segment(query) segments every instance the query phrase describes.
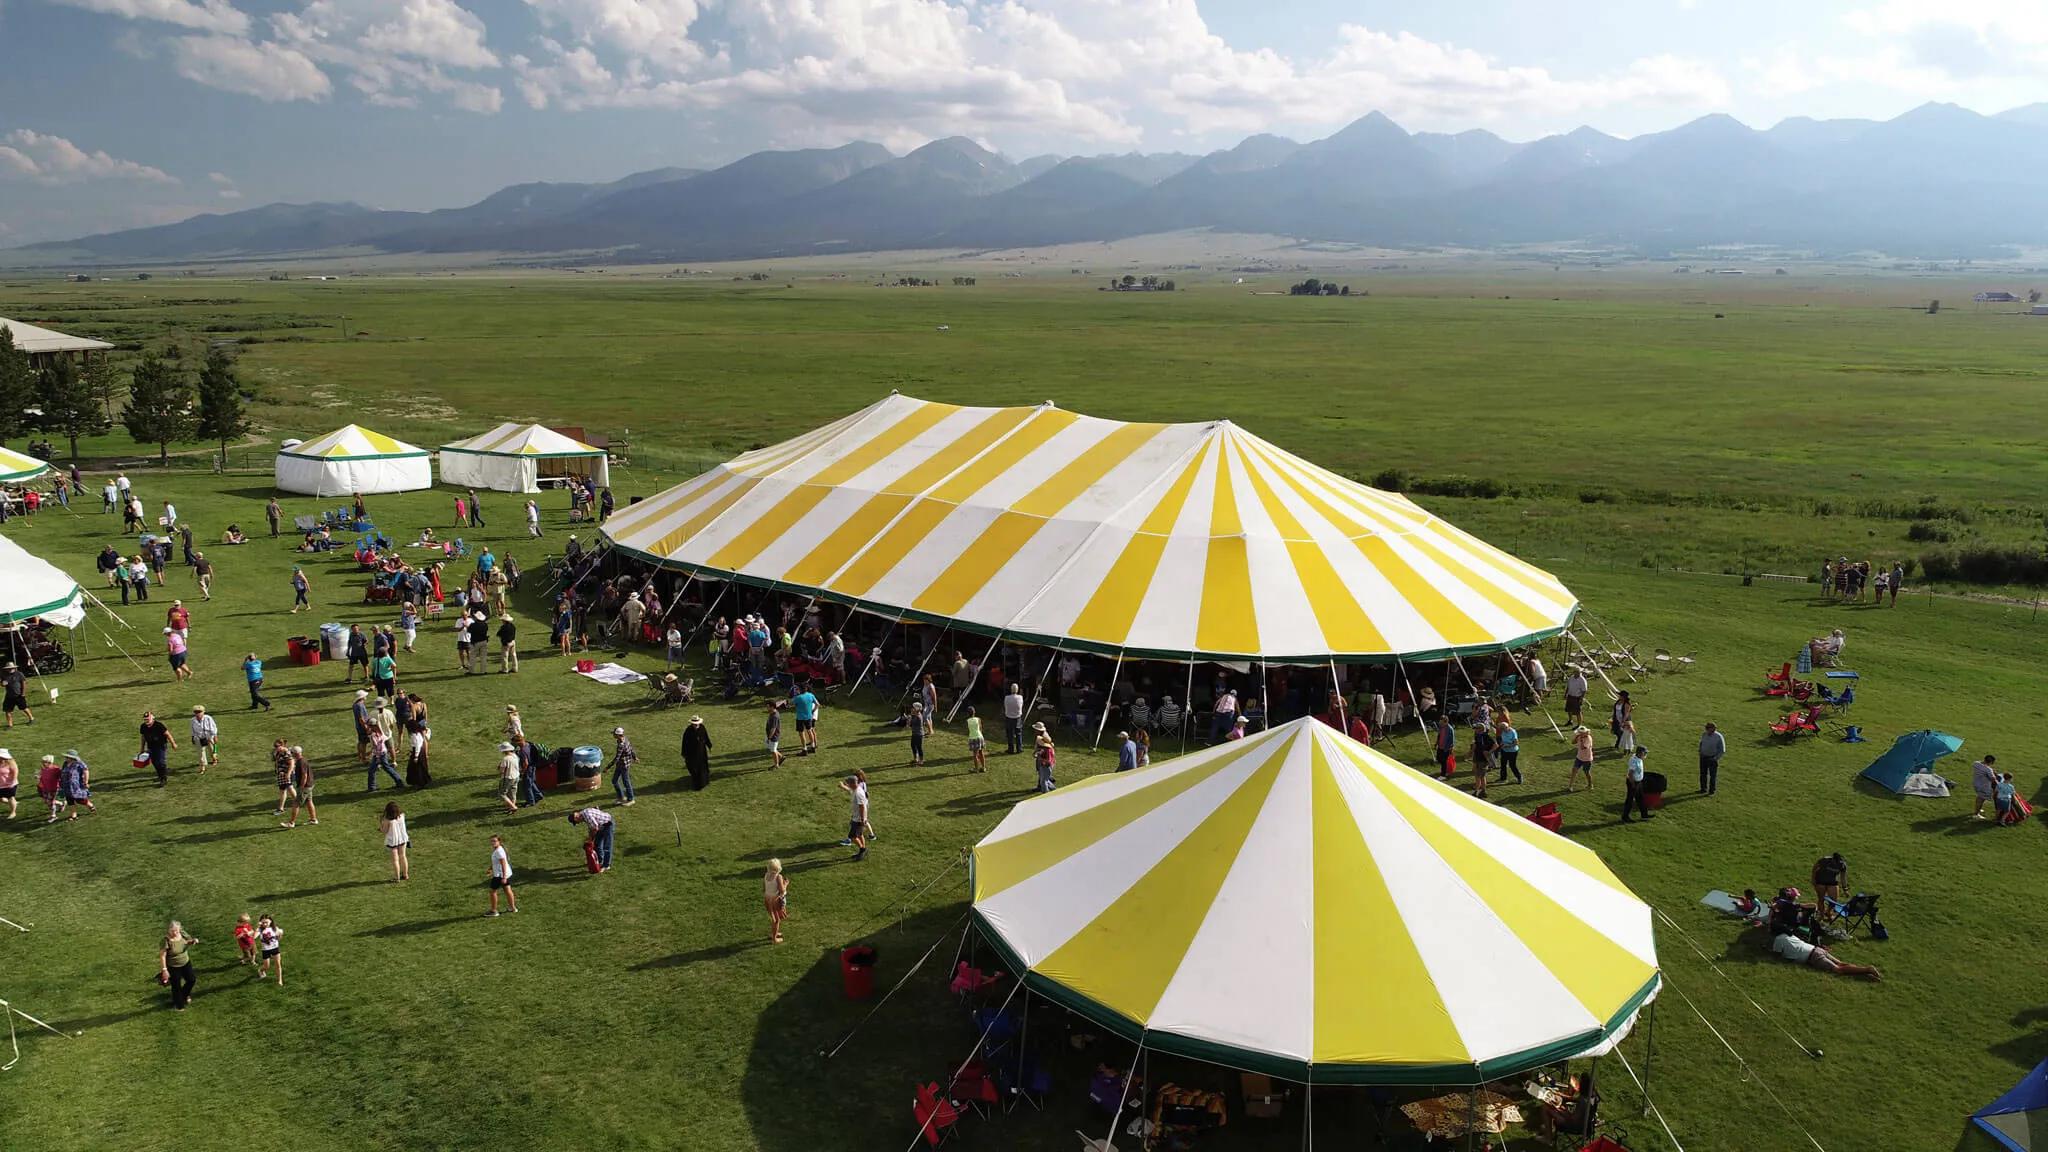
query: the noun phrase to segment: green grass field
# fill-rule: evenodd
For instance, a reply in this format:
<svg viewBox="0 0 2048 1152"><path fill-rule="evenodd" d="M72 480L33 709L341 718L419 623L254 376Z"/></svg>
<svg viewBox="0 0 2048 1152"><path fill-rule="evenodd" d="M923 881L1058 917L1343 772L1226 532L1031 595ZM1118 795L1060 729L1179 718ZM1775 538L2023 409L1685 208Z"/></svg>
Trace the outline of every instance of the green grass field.
<svg viewBox="0 0 2048 1152"><path fill-rule="evenodd" d="M1892 306L1959 288L1787 284L1699 303L1660 285L1595 292L1447 280L1345 301L1250 297L1214 284L1169 297L1124 298L1048 283L898 292L803 280L791 288L535 277L508 281L174 282L0 289L0 313L83 333L199 346L209 326L251 324L243 369L272 393L260 416L271 435L311 435L353 418L421 444L524 416L631 436L636 465L614 481L622 496L652 491L706 460L804 430L893 388L946 400L1059 403L1112 417L1227 418L1349 473L1497 479L1500 498L1420 500L1554 571L1626 639L1701 655L1697 669L1640 684L1643 738L1681 795L1659 822L1619 827L1620 782L1565 796L1563 744L1531 737L1529 784L1493 792L1513 810L1559 801L1571 833L1673 918L1742 991L1659 926L1669 986L1656 1021L1656 1097L1688 1149L1803 1147L1765 1084L1831 1149L1974 1147L1962 1120L2048 1053L2047 1017L2025 989L2048 914L2023 894L2043 832L1969 823L1967 799L1902 801L1856 786L1854 773L1901 731L1937 725L1993 752L2042 800L2043 774L2026 755L2048 677L2037 660L2048 628L2014 601L1909 595L1895 611L1822 604L1804 586L1661 569L1804 571L1824 552L1916 556L1894 505L1941 502L1957 531L1999 541L2037 540L2048 484L2036 427L2048 326L1954 309L1934 318ZM60 698L5 738L20 761L77 746L97 768L101 814L50 828L27 806L0 839L0 913L35 930L0 936L0 994L78 1038L22 1033L22 1062L0 1079L0 1146L42 1149L213 1147L281 1136L298 1148L903 1148L912 1080L944 1076L974 1041L937 971L956 939L830 1063L816 1057L867 1011L839 996L836 950L857 937L879 944L887 984L961 920L965 877L941 873L1026 790L1026 765L968 776L957 726L917 770L874 693L826 713L824 756L766 771L753 708L703 706L718 745L708 792L679 787L678 714L644 711L639 691L591 685L542 653L537 600L519 603L530 658L519 677L458 675L447 637L427 634L400 677L434 707L437 788L409 797L417 879L393 886L353 760L341 668L284 665L282 640L316 621L286 615L291 553L265 540L224 549L215 600L194 606L194 683L172 685L157 647L162 599L80 632ZM547 744L592 742L622 722L642 748L644 802L622 814L618 869L586 878L563 794L517 817L497 810L491 778L504 702ZM1885 984L1838 981L1779 962L1695 903L1707 888L1801 884L1815 856L1844 851L1857 887L1883 892L1893 940L1844 944L1843 955L1884 965ZM1754 687L1801 639L1838 625L1849 629L1870 745L1763 740L1776 709ZM1101 1134L1081 1090L1092 1061L1128 1053L1112 1043L1060 1056L1061 1085L1047 1106L968 1125L981 1146L1071 1149L1076 1126ZM200 778L182 753L167 791L126 766L144 707L181 719L195 701L220 712L229 762ZM172 497L205 537L260 522L266 476L132 469L146 498ZM304 744L322 770L320 827L278 828L264 749L278 735ZM113 523L89 509L6 530L84 580ZM275 914L289 935L287 987L257 987L234 963L228 928L239 912ZM152 981L156 936L173 915L203 940L196 1007L174 1015ZM844 863L838 774L868 769L884 840L862 865ZM481 881L490 833L505 834L522 879L520 916L486 921ZM314 560L316 620L374 621L347 560ZM770 854L790 865L797 914L783 948L766 946L756 878ZM1316 1095L1318 1142L1370 1143L1369 1108L1353 1093ZM1731 732L1720 795L1690 798L1691 745L1707 718ZM378 521L396 536L451 518L447 492L372 499ZM1298 1148L1301 1110L1278 1122L1234 1120L1215 1148ZM1604 1086L1631 1148L1665 1147L1611 1060ZM237 663L251 648L271 658L272 715L247 715ZM501 494L484 538L536 566ZM1810 1061L1745 1003L1745 991L1826 1058ZM1227 1088L1222 1071L1159 1063L1153 1076ZM1677 995L1696 1003L1753 1065L1748 1076ZM285 325L344 313L353 337ZM560 496L549 498L550 550L567 530ZM136 460L136 447L103 437L90 451ZM1426 742L1411 733L1390 751L1420 763ZM1110 766L1077 754L1066 774Z"/></svg>

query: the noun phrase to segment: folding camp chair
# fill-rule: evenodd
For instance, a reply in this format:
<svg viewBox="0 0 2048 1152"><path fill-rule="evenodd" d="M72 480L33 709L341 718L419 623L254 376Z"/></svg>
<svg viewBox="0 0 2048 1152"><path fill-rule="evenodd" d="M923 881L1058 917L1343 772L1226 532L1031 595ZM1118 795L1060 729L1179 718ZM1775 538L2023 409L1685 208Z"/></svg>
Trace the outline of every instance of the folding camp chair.
<svg viewBox="0 0 2048 1152"><path fill-rule="evenodd" d="M1045 1098L1052 1088L1051 1074L1028 1052L1024 1052L1019 1060L1003 1060L996 1063L997 1084L1014 1107L1016 1101L1021 1100L1042 1112Z"/></svg>
<svg viewBox="0 0 2048 1152"><path fill-rule="evenodd" d="M953 1079L948 1095L955 1103L964 1103L985 1119L992 1108L1000 1102L1000 1094L985 1065L979 1061L969 1061Z"/></svg>
<svg viewBox="0 0 2048 1152"><path fill-rule="evenodd" d="M937 1147L952 1134L951 1130L959 1121L959 1112L947 1098L941 1096L936 1082L917 1085L913 1106L913 1118L918 1122L920 1135L928 1146Z"/></svg>
<svg viewBox="0 0 2048 1152"><path fill-rule="evenodd" d="M1792 679L1793 663L1787 660L1779 671L1773 672L1767 672L1765 679L1768 684L1775 685L1785 685L1790 683Z"/></svg>
<svg viewBox="0 0 2048 1152"><path fill-rule="evenodd" d="M316 532L320 526L320 521L315 516L296 516L293 522L295 530L301 534Z"/></svg>
<svg viewBox="0 0 2048 1152"><path fill-rule="evenodd" d="M1836 919L1836 924L1846 936L1852 935L1857 928L1877 920L1879 895L1859 892L1845 902L1828 901Z"/></svg>

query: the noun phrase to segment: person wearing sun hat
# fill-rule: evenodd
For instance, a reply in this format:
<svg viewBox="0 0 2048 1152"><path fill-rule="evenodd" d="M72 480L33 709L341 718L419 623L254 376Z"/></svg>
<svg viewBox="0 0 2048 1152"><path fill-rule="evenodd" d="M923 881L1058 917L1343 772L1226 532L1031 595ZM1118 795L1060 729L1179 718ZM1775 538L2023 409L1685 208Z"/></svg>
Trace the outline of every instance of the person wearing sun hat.
<svg viewBox="0 0 2048 1152"><path fill-rule="evenodd" d="M622 806L631 806L637 801L630 770L637 762L637 754L623 727L615 727L612 734L616 743L611 763L611 779L617 802Z"/></svg>
<svg viewBox="0 0 2048 1152"><path fill-rule="evenodd" d="M90 770L76 749L69 749L64 755L63 763L59 769L58 800L53 807L50 819L53 823L57 818L56 812L65 805L83 805L89 812L96 813L96 808L90 797ZM76 821L77 813L74 806L68 817Z"/></svg>
<svg viewBox="0 0 2048 1152"><path fill-rule="evenodd" d="M13 725L13 713L18 710L24 713L31 724L35 720L27 698L25 677L17 663L9 660L0 671L0 683L4 683L4 704L0 704L0 711L4 711L6 728L12 729Z"/></svg>
<svg viewBox="0 0 2048 1152"><path fill-rule="evenodd" d="M702 791L709 783L709 752L714 744L700 715L693 715L682 733L680 751L690 778L693 790Z"/></svg>
<svg viewBox="0 0 2048 1152"><path fill-rule="evenodd" d="M1568 781L1568 791L1574 790L1579 775L1582 771L1586 778L1588 789L1592 789L1592 773L1595 755L1593 733L1586 725L1579 725L1573 731L1572 738L1574 761Z"/></svg>
<svg viewBox="0 0 2048 1152"><path fill-rule="evenodd" d="M7 820L15 818L18 807L17 795L19 783L19 770L10 749L0 748L0 801L4 801L8 807Z"/></svg>
<svg viewBox="0 0 2048 1152"><path fill-rule="evenodd" d="M521 775L521 763L517 748L511 741L504 741L497 746L501 756L499 764L499 796L509 812L516 812L518 808L518 794Z"/></svg>
<svg viewBox="0 0 2048 1152"><path fill-rule="evenodd" d="M1039 793L1049 792L1055 788L1054 771L1056 763L1056 748L1044 722L1040 721L1032 725L1034 736L1034 759L1037 777L1035 789Z"/></svg>
<svg viewBox="0 0 2048 1152"><path fill-rule="evenodd" d="M207 768L218 764L217 742L219 736L216 718L208 714L205 706L195 704L192 708L190 731L193 744L199 758L199 772L203 775Z"/></svg>

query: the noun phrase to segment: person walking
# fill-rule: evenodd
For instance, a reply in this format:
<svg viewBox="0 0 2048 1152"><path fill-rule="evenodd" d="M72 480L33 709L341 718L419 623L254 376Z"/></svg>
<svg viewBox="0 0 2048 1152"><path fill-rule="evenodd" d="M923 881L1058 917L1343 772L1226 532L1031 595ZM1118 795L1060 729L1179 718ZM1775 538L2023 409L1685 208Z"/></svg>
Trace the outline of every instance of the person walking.
<svg viewBox="0 0 2048 1152"><path fill-rule="evenodd" d="M1117 735L1118 747L1117 772L1133 771L1138 767L1139 751L1138 746L1128 731L1119 731Z"/></svg>
<svg viewBox="0 0 2048 1152"><path fill-rule="evenodd" d="M570 813L568 818L571 823L586 828L588 851L599 873L607 872L611 869L616 827L615 821L611 814L593 806Z"/></svg>
<svg viewBox="0 0 2048 1152"><path fill-rule="evenodd" d="M1717 788L1718 768L1726 750L1726 739L1714 723L1706 723L1699 746L1700 794L1713 795Z"/></svg>
<svg viewBox="0 0 2048 1152"><path fill-rule="evenodd" d="M166 613L166 624L172 632L189 641L190 613L183 605L181 599L174 599Z"/></svg>
<svg viewBox="0 0 2048 1152"><path fill-rule="evenodd" d="M200 942L184 931L179 921L171 919L159 950L160 971L159 983L169 986L173 1010L182 1012L188 1006L196 985L196 976L189 950Z"/></svg>
<svg viewBox="0 0 2048 1152"><path fill-rule="evenodd" d="M911 761L911 766L922 766L924 762L925 741L929 730L929 716L922 701L913 701L910 706L908 724Z"/></svg>
<svg viewBox="0 0 2048 1152"><path fill-rule="evenodd" d="M250 709L262 708L266 711L272 710L272 703L262 692L265 679L263 660L252 651L246 654L242 667L250 697Z"/></svg>
<svg viewBox="0 0 2048 1152"><path fill-rule="evenodd" d="M468 526L468 503L465 497L459 495L454 498L455 512L455 526L460 528Z"/></svg>
<svg viewBox="0 0 2048 1152"><path fill-rule="evenodd" d="M542 534L540 511L535 500L529 499L525 502L525 516L528 533L531 538L540 538Z"/></svg>
<svg viewBox="0 0 2048 1152"><path fill-rule="evenodd" d="M373 657L369 667L369 675L375 694L381 699L388 700L396 696L396 674L398 670L394 658L388 647L382 653Z"/></svg>
<svg viewBox="0 0 2048 1152"><path fill-rule="evenodd" d="M702 791L708 784L709 776L708 758L713 742L700 715L693 715L682 733L680 751L691 781L692 790Z"/></svg>
<svg viewBox="0 0 2048 1152"><path fill-rule="evenodd" d="M1017 754L1023 750L1023 720L1026 704L1020 684L1012 680L1003 701L1006 741L1006 754Z"/></svg>
<svg viewBox="0 0 2048 1152"><path fill-rule="evenodd" d="M294 565L290 580L294 596L291 613L295 614L300 611L310 609L309 595L310 583L302 567Z"/></svg>
<svg viewBox="0 0 2048 1152"><path fill-rule="evenodd" d="M1517 784L1524 782L1519 769L1519 734L1510 717L1504 713L1496 721L1495 739L1498 774L1497 782L1505 783L1510 773L1514 779Z"/></svg>
<svg viewBox="0 0 2048 1152"><path fill-rule="evenodd" d="M971 761L971 771L979 773L987 771L986 758L986 744L981 721L974 706L969 705L966 710L966 719L967 740Z"/></svg>
<svg viewBox="0 0 2048 1152"><path fill-rule="evenodd" d="M764 906L771 923L771 944L783 943L782 926L787 916L787 900L789 885L779 858L771 858L767 863L763 878Z"/></svg>
<svg viewBox="0 0 2048 1152"><path fill-rule="evenodd" d="M382 725L372 721L369 730L369 758L366 773L366 791L373 792L377 790L377 772L382 770L394 788L404 788L404 782L396 772L391 749L391 736Z"/></svg>
<svg viewBox="0 0 2048 1152"><path fill-rule="evenodd" d="M1983 813L1984 807L1994 799L2000 773L1995 767L1997 756L1988 754L1972 765L1973 789L1975 797L1975 805L1971 819L1986 819Z"/></svg>
<svg viewBox="0 0 2048 1152"><path fill-rule="evenodd" d="M202 600L211 600L210 592L215 570L213 562L202 552L193 552L192 557L196 585L202 596Z"/></svg>
<svg viewBox="0 0 2048 1152"><path fill-rule="evenodd" d="M1051 792L1056 786L1055 776L1057 749L1043 721L1033 723L1034 741L1034 764L1036 771L1035 791L1039 793Z"/></svg>
<svg viewBox="0 0 2048 1152"><path fill-rule="evenodd" d="M7 805L7 820L13 820L18 813L19 768L10 749L0 748L0 801Z"/></svg>
<svg viewBox="0 0 2048 1152"><path fill-rule="evenodd" d="M483 518L480 501L475 491L471 489L466 491L467 509L467 526L472 528L481 529L485 528L486 524Z"/></svg>
<svg viewBox="0 0 2048 1152"><path fill-rule="evenodd" d="M540 803L545 794L539 784L539 770L543 763L541 749L520 735L510 739L520 760L521 774L519 781L518 802L519 807L529 807Z"/></svg>
<svg viewBox="0 0 2048 1152"><path fill-rule="evenodd" d="M415 693L406 695L407 710L403 728L408 740L408 758L407 786L414 788L428 787L432 783L429 763L431 731L427 704Z"/></svg>
<svg viewBox="0 0 2048 1152"><path fill-rule="evenodd" d="M864 859L867 852L867 828L869 813L869 796L867 778L861 770L856 769L852 775L840 781L840 788L849 793L851 804L850 822L847 838L841 841L841 846L854 846L857 853L851 858L856 861Z"/></svg>
<svg viewBox="0 0 2048 1152"><path fill-rule="evenodd" d="M273 497L267 501L265 508L265 514L269 529L269 534L273 539L280 535L282 516L282 510L277 500Z"/></svg>
<svg viewBox="0 0 2048 1152"><path fill-rule="evenodd" d="M353 682L358 667L360 667L366 680L370 678L370 668L371 658L368 641L359 624L350 624L345 646L347 661L344 682Z"/></svg>
<svg viewBox="0 0 2048 1152"><path fill-rule="evenodd" d="M938 703L938 692L933 675L928 672L922 676L918 689L918 702L922 707L922 720L925 736L931 734Z"/></svg>
<svg viewBox="0 0 2048 1152"><path fill-rule="evenodd" d="M357 689L351 707L353 723L357 740L357 754L359 762L368 762L371 732L374 725L373 705L369 702L369 692L364 689Z"/></svg>
<svg viewBox="0 0 2048 1152"><path fill-rule="evenodd" d="M786 759L779 746L782 733L781 702L772 700L766 706L766 715L764 723L764 738L765 748L771 759L771 768L780 768Z"/></svg>
<svg viewBox="0 0 2048 1152"><path fill-rule="evenodd" d="M418 611L412 600L408 599L401 604L398 626L404 638L403 651L408 654L414 653L416 644L419 620Z"/></svg>
<svg viewBox="0 0 2048 1152"><path fill-rule="evenodd" d="M469 654L468 673L473 674L487 671L488 645L490 631L486 611L479 606L471 615L467 625L467 635Z"/></svg>
<svg viewBox="0 0 2048 1152"><path fill-rule="evenodd" d="M1495 748L1494 735L1488 723L1475 717L1472 727L1472 744L1471 753L1474 784L1473 795L1479 798L1486 798L1488 775L1492 767Z"/></svg>
<svg viewBox="0 0 2048 1152"><path fill-rule="evenodd" d="M791 699L800 741L800 755L807 756L817 753L818 743L816 730L818 717L821 710L819 701L807 681Z"/></svg>
<svg viewBox="0 0 2048 1152"><path fill-rule="evenodd" d="M133 592L136 602L146 602L149 598L150 569L148 560L138 553L129 563L127 573L128 586ZM128 593L124 591L124 605L127 601Z"/></svg>
<svg viewBox="0 0 2048 1152"><path fill-rule="evenodd" d="M494 918L499 916L499 893L503 893L510 913L517 913L516 894L512 886L513 870L501 836L493 834L490 838L491 850L489 857L487 886L489 894L489 910L486 917Z"/></svg>
<svg viewBox="0 0 2048 1152"><path fill-rule="evenodd" d="M499 744L499 797L509 813L516 813L518 809L518 800L522 766L518 750L514 743L506 741Z"/></svg>
<svg viewBox="0 0 2048 1152"><path fill-rule="evenodd" d="M409 836L407 831L405 815L396 801L386 803L380 822L384 845L389 853L394 875L394 883L409 879Z"/></svg>
<svg viewBox="0 0 2048 1152"><path fill-rule="evenodd" d="M256 971L256 978L260 981L267 979L274 965L276 985L280 987L284 984L281 942L284 931L269 914L259 917L256 928L256 937L259 948L259 960Z"/></svg>
<svg viewBox="0 0 2048 1152"><path fill-rule="evenodd" d="M615 794L615 798L621 806L632 806L637 800L630 771L637 762L637 754L623 727L614 727L613 732L615 746L611 764L611 781Z"/></svg>
<svg viewBox="0 0 2048 1152"><path fill-rule="evenodd" d="M501 614L496 636L500 647L501 673L517 673L519 669L519 661L517 647L517 626L512 614Z"/></svg>
<svg viewBox="0 0 2048 1152"><path fill-rule="evenodd" d="M315 785L314 772L302 746L293 745L289 751L292 806L285 827L295 827L302 808L310 825L318 825L317 810L314 799Z"/></svg>
<svg viewBox="0 0 2048 1152"><path fill-rule="evenodd" d="M296 796L294 765L291 748L282 736L274 741L272 752L275 783L278 791L277 805L273 815L284 818L288 806Z"/></svg>
<svg viewBox="0 0 2048 1152"><path fill-rule="evenodd" d="M1439 713L1436 719L1436 730L1434 740L1434 759L1438 769L1439 778L1448 778L1451 772L1451 763L1455 753L1455 731L1448 713Z"/></svg>
<svg viewBox="0 0 2048 1152"><path fill-rule="evenodd" d="M217 766L219 762L217 747L219 736L217 722L206 710L203 705L193 705L190 726L190 735L199 759L199 774L204 774L208 767Z"/></svg>
<svg viewBox="0 0 2048 1152"><path fill-rule="evenodd" d="M188 666L189 660L189 649L186 639L176 629L167 626L162 630L165 640L168 663L175 679L181 681L189 679L192 674Z"/></svg>
<svg viewBox="0 0 2048 1152"><path fill-rule="evenodd" d="M1588 688L1588 680L1578 665L1570 663L1567 667L1569 673L1565 687L1565 710L1568 723L1575 725L1583 723L1583 707Z"/></svg>
<svg viewBox="0 0 2048 1152"><path fill-rule="evenodd" d="M1645 762L1647 751L1646 747L1636 746L1630 750L1626 765L1626 789L1622 822L1631 822L1630 812L1632 807L1646 821L1654 817L1647 806L1644 794Z"/></svg>
<svg viewBox="0 0 2048 1152"><path fill-rule="evenodd" d="M153 711L146 711L140 725L141 747L156 774L158 787L166 787L168 776L168 766L167 751L177 747L174 737Z"/></svg>
<svg viewBox="0 0 2048 1152"><path fill-rule="evenodd" d="M25 715L29 723L34 723L34 718L26 693L26 678L17 663L9 661L0 672L0 684L4 684L4 703L0 703L0 712L4 712L6 728L10 729L14 726L13 715L17 710Z"/></svg>

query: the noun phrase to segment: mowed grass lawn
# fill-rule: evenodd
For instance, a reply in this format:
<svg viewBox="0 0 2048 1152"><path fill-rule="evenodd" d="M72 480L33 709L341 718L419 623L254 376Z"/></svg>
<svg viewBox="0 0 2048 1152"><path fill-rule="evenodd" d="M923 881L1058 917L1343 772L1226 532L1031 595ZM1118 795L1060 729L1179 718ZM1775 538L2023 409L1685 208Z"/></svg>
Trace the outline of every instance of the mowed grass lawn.
<svg viewBox="0 0 2048 1152"><path fill-rule="evenodd" d="M427 444L517 417L630 433L638 466L619 475L620 496L652 492L705 461L792 435L896 388L942 400L1060 404L1125 419L1230 419L1346 473L1493 477L1514 494L1423 503L1560 574L1623 637L1701 656L1697 669L1640 685L1643 738L1680 793L1665 819L1621 828L1619 776L1605 763L1596 794L1563 795L1564 746L1530 736L1529 784L1493 792L1518 812L1555 799L1571 835L1592 847L1824 1060L1809 1061L1661 924L1666 973L1753 1063L1750 1079L1673 993L1658 1008L1656 1094L1687 1148L1803 1146L1759 1085L1772 1087L1829 1148L1954 1148L1965 1116L2048 1053L2048 1019L2028 989L2045 912L2027 896L2044 833L1967 823L1968 800L1901 801L1857 787L1854 773L1902 730L1937 725L2000 757L2038 797L2042 626L2024 606L1913 596L1888 612L1815 603L1802 586L1656 572L1650 566L1803 570L1822 553L1916 554L1897 518L1813 514L1815 501L1934 499L1974 511L1964 532L2033 540L2048 479L2035 430L2047 327L2020 317L1896 307L1958 285L1828 285L1618 291L1450 281L1348 301L1252 297L1215 283L1169 297L1118 298L1066 283L891 291L817 281L739 286L533 278L7 287L0 313L87 334L153 343L253 336L242 365L270 394L257 413L269 435L311 435L351 419ZM639 690L600 688L545 656L537 601L519 603L530 661L518 677L456 675L450 637L429 633L400 676L434 707L436 789L410 797L416 880L391 886L370 798L360 794L341 668L285 665L283 639L325 620L373 622L347 559L313 560L315 615L288 616L290 553L262 540L224 549L215 602L194 606L195 683L172 685L157 646L164 601L125 610L139 669L86 629L60 699L6 737L21 763L77 746L99 770L101 815L45 828L28 805L0 839L0 914L36 927L0 938L0 995L82 1038L23 1033L23 1061L0 1082L0 1146L34 1148L221 1146L257 1135L307 1148L902 1148L913 1079L944 1077L974 1042L938 971L954 941L831 1063L816 1058L867 1010L840 997L836 952L855 937L879 943L886 985L961 919L966 885L956 857L1026 792L1025 764L969 777L957 726L918 771L874 693L825 713L825 756L766 771L753 707L703 706L717 743L709 792L679 788L678 714L642 712ZM1705 889L1797 883L1827 850L1849 856L1855 886L1884 893L1892 941L1842 949L1886 968L1884 985L1838 981L1782 963L1695 904ZM491 779L503 704L511 700L544 743L596 743L622 722L641 746L643 802L622 815L618 869L587 879L562 794L517 817L498 811ZM1807 635L1848 627L1871 744L1770 744L1756 683ZM969 1128L983 1147L1071 1148L1076 1126L1100 1134L1082 1093L1092 1063L1128 1056L1115 1043L1064 1053L1052 1102ZM199 779L184 752L169 790L126 767L141 710L156 707L180 734L193 701L220 712L230 762ZM171 495L204 537L260 523L268 476L135 471L146 499ZM304 744L322 771L320 827L277 828L265 750L278 735ZM256 988L233 963L229 927L239 912L275 914L287 931L288 985ZM114 522L88 511L6 531L85 579ZM156 937L172 915L201 937L199 1000L178 1016L151 982ZM842 863L845 802L833 780L855 766L871 772L882 843L862 865ZM505 834L523 884L519 917L485 921L482 880L491 832ZM797 914L784 947L767 947L757 877L770 854L790 865ZM1688 800L1694 738L1705 718L1730 729L1720 796ZM394 537L453 518L448 491L372 499ZM1317 1140L1369 1141L1370 1109L1345 1092L1318 1092ZM1301 1111L1274 1123L1233 1120L1217 1148L1298 1147ZM1612 1060L1603 1084L1634 1148L1663 1146ZM252 648L269 658L274 714L246 715L238 662ZM539 567L501 494L482 538ZM1154 1063L1154 1078L1232 1088L1222 1071ZM118 435L88 442L91 454L144 454ZM567 526L554 496L545 551L558 551ZM1069 748L1063 776L1110 767ZM1425 741L1407 734L1390 750L1420 763ZM1042 1011L1033 1030L1063 1037L1059 1014Z"/></svg>

